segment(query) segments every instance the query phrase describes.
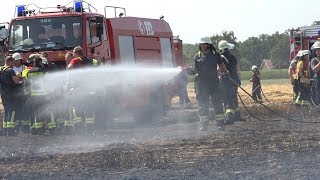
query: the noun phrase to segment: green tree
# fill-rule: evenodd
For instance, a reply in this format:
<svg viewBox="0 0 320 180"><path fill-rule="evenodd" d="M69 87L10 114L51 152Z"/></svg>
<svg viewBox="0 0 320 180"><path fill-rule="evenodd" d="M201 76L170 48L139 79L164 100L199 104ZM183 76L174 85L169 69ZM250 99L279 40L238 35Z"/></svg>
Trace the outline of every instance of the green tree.
<svg viewBox="0 0 320 180"><path fill-rule="evenodd" d="M183 44L183 50L184 58L186 62L189 66L193 66L194 64L194 62L193 62L195 54L197 53L199 49L198 44Z"/></svg>

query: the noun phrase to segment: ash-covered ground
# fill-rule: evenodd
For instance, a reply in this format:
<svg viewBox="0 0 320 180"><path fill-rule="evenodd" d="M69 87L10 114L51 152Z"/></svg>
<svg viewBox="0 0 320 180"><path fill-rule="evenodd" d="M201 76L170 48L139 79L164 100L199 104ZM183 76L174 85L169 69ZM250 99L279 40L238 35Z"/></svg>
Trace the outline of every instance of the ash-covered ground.
<svg viewBox="0 0 320 180"><path fill-rule="evenodd" d="M227 126L224 131L219 131L211 120L208 132L200 132L196 108L187 109L175 108L168 113L160 123L145 125L137 125L132 121L114 121L107 130L98 132L94 135L86 135L82 134L72 135L36 136L20 134L16 137L0 137L0 178L9 179L318 179L320 166L320 124L308 124L292 122L266 111L257 104L249 108L254 114L260 117L261 121L251 118L246 113L247 122L237 122L231 126ZM301 108L297 108L291 105L273 105L273 108L281 109L281 113L302 121L320 122L318 110L314 109L310 111L304 109L305 113L301 114ZM269 120L283 120L275 122Z"/></svg>

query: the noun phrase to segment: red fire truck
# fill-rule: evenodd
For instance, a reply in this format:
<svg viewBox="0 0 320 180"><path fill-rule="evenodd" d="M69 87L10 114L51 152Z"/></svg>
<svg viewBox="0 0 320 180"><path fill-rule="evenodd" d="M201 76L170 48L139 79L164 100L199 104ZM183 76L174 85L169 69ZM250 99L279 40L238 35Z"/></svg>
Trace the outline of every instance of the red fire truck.
<svg viewBox="0 0 320 180"><path fill-rule="evenodd" d="M154 19L134 17L127 17L125 8L110 6L105 6L105 15L99 14L95 8L90 4L81 0L71 2L65 6L57 5L56 7L42 8L34 4L26 5L16 6L16 17L11 20L8 29L8 38L5 37L3 42L5 54L8 55L18 52L22 54L24 60L28 59L30 54L43 52L48 54L48 60L54 63L60 67L65 67L65 62L64 58L67 51L71 51L74 47L79 46L83 48L85 55L99 60L104 64L144 64L159 67L170 67L183 66L182 51L182 40L174 38L169 24L163 19ZM164 98L153 99L151 90L146 87L143 92L129 97L124 93L121 98L120 108L135 109L136 117L145 117L150 118L154 116L154 109L162 109L165 104L162 99ZM109 10L114 11L116 16L119 11L118 17L107 18L106 15Z"/></svg>
<svg viewBox="0 0 320 180"><path fill-rule="evenodd" d="M295 29L291 29L290 34L290 60L293 60L296 55L297 55L298 51L303 50L310 50L310 49L314 42L320 38L320 26L305 26Z"/></svg>

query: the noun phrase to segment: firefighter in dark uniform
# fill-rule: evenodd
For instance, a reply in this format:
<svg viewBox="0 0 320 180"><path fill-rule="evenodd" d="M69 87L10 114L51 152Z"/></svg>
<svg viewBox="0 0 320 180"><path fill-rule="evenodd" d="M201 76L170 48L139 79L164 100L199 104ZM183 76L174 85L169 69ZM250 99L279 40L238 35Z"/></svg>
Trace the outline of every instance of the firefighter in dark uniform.
<svg viewBox="0 0 320 180"><path fill-rule="evenodd" d="M24 86L20 86L19 90L17 93L17 97L19 100L19 102L16 107L16 132L19 132L21 126L22 133L29 133L30 131L30 125L29 127L30 122L29 121L25 115L26 111L25 113L26 103L27 97L24 92ZM23 59L21 54L19 53L15 53L11 56L15 59L15 65L13 68L13 69L18 77L19 76L21 81L23 81L22 72L28 67L23 64L22 63Z"/></svg>
<svg viewBox="0 0 320 180"><path fill-rule="evenodd" d="M222 61L226 67L229 72L230 78L225 78L225 76L220 74L220 78L222 87L224 94L224 101L226 120L225 124L234 124L234 121L243 121L245 120L241 118L240 112L238 106L237 91L238 87L241 83L240 79L238 75L238 62L236 58L230 51L230 49L233 45L224 40L221 40L218 45L219 50L221 54L221 57Z"/></svg>
<svg viewBox="0 0 320 180"><path fill-rule="evenodd" d="M315 88L316 104L319 105L320 101L320 41L317 41L312 45L311 50L313 50L314 51L316 55L311 61L311 68L314 74L315 82L314 81Z"/></svg>
<svg viewBox="0 0 320 180"><path fill-rule="evenodd" d="M226 68L221 59L220 54L216 51L211 42L209 38L202 38L199 44L199 52L195 56L194 61L195 59L195 69L198 74L197 81L197 98L199 105L199 116L201 125L199 129L203 131L207 130L208 125L209 105L210 97L213 97L213 105L215 112L215 119L218 127L222 130L223 128L225 117L223 110L220 85L219 86L219 81L217 73L217 67L219 67L223 73L227 76L228 72Z"/></svg>
<svg viewBox="0 0 320 180"><path fill-rule="evenodd" d="M19 89L22 84L22 82L13 69L15 59L13 57L9 56L5 58L5 64L1 69L1 93L2 103L4 107L5 116L3 122L3 135L14 136L15 134L15 117L16 113L15 108L16 108L18 103L19 103L19 99L16 96Z"/></svg>

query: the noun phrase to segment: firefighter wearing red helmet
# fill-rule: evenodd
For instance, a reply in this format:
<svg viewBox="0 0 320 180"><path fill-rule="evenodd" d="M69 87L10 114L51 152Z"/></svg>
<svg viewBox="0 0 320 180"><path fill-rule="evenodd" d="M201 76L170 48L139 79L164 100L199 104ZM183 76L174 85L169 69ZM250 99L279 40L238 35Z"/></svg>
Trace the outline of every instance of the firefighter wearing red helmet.
<svg viewBox="0 0 320 180"><path fill-rule="evenodd" d="M222 99L220 85L219 80L217 74L217 65L221 70L221 71L227 75L228 71L224 65L221 59L220 55L216 50L212 44L211 40L207 37L208 38L202 38L199 44L199 52L195 55L194 59L195 63L195 69L198 74L197 80L196 85L197 83L197 98L199 105L199 116L201 125L199 129L203 131L207 130L208 124L209 109L209 105L210 99L214 99L212 103L214 107L215 111L215 118L217 126L221 130L223 129L225 117L222 104Z"/></svg>
<svg viewBox="0 0 320 180"><path fill-rule="evenodd" d="M320 102L320 41L317 41L312 45L311 50L314 51L316 56L311 60L311 68L314 73L315 83L315 90L316 100L315 102L318 106Z"/></svg>

